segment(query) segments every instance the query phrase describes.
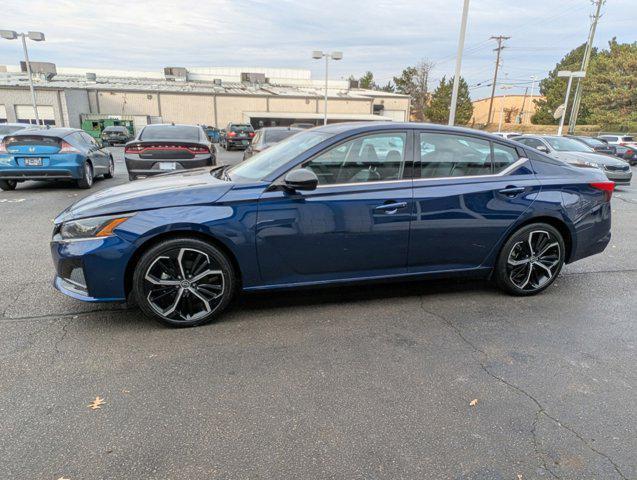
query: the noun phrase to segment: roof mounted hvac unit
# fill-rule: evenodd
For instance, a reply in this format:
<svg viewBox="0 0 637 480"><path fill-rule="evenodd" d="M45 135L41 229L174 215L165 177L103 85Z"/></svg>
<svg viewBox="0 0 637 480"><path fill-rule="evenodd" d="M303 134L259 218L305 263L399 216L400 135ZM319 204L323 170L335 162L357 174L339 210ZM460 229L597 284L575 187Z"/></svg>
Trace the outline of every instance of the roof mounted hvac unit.
<svg viewBox="0 0 637 480"><path fill-rule="evenodd" d="M213 84L216 86L221 86L222 84L222 79L218 79L217 77L217 79L213 79Z"/></svg>
<svg viewBox="0 0 637 480"><path fill-rule="evenodd" d="M184 82L188 80L188 72L186 68L182 67L165 67L164 70L165 79L169 81L180 81Z"/></svg>
<svg viewBox="0 0 637 480"><path fill-rule="evenodd" d="M266 83L266 78L264 73L257 73L241 72L241 82L243 83L258 84L262 84Z"/></svg>
<svg viewBox="0 0 637 480"><path fill-rule="evenodd" d="M45 62L35 62L31 61L30 64L32 74L42 77L46 80L50 80L57 74L56 67L55 63ZM21 61L20 64L21 72L27 73L26 61Z"/></svg>
<svg viewBox="0 0 637 480"><path fill-rule="evenodd" d="M359 87L359 80L351 79L349 81L349 89L358 89Z"/></svg>

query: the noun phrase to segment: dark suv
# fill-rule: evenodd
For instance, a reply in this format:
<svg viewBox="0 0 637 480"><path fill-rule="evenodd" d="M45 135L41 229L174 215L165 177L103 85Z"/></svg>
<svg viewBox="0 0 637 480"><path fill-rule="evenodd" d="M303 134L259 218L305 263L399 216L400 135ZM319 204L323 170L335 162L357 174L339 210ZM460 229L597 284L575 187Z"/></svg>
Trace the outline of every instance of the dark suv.
<svg viewBox="0 0 637 480"><path fill-rule="evenodd" d="M221 137L220 142L223 147L227 150L230 150L234 148L239 149L246 149L250 144L252 139L255 135L252 125L248 124L229 123Z"/></svg>
<svg viewBox="0 0 637 480"><path fill-rule="evenodd" d="M155 124L145 126L141 131L136 139L126 144L125 149L125 160L130 180L134 180L140 177L146 177L167 172L216 165L216 151L203 129L199 126L189 125Z"/></svg>

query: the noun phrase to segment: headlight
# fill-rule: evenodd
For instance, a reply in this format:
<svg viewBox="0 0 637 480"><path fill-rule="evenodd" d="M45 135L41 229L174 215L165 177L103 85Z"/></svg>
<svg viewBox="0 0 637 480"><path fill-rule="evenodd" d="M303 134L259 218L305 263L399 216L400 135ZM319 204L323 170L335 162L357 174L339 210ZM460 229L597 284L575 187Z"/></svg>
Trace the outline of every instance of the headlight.
<svg viewBox="0 0 637 480"><path fill-rule="evenodd" d="M600 168L602 167L598 164L594 162L586 161L577 161L579 162L574 162L573 165L586 168Z"/></svg>
<svg viewBox="0 0 637 480"><path fill-rule="evenodd" d="M113 216L104 216L88 218L65 222L60 226L58 231L54 236L54 240L71 240L78 239L101 238L113 235L113 230L132 216L132 215L123 216L119 215Z"/></svg>

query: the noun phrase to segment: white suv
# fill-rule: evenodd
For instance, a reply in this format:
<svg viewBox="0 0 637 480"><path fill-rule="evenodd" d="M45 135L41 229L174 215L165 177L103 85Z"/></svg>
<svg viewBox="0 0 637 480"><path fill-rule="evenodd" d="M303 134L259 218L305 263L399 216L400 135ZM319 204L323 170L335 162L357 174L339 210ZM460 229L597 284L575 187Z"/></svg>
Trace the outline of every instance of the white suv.
<svg viewBox="0 0 637 480"><path fill-rule="evenodd" d="M621 135L599 135L598 138L605 141L610 145L621 146L637 147L637 142L635 141L633 136Z"/></svg>

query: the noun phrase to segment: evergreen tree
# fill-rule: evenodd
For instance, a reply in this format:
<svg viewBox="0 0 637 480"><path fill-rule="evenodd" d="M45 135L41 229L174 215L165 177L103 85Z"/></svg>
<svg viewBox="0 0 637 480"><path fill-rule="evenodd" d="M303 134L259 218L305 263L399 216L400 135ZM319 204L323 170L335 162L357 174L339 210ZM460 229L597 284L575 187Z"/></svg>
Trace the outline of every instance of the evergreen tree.
<svg viewBox="0 0 637 480"><path fill-rule="evenodd" d="M443 124L447 123L449 118L451 99L453 87L453 77L448 80L443 76L438 86L431 96L431 100L426 111L427 118L432 122ZM455 120L455 124L466 125L471 119L473 112L473 105L470 97L468 83L460 76Z"/></svg>

